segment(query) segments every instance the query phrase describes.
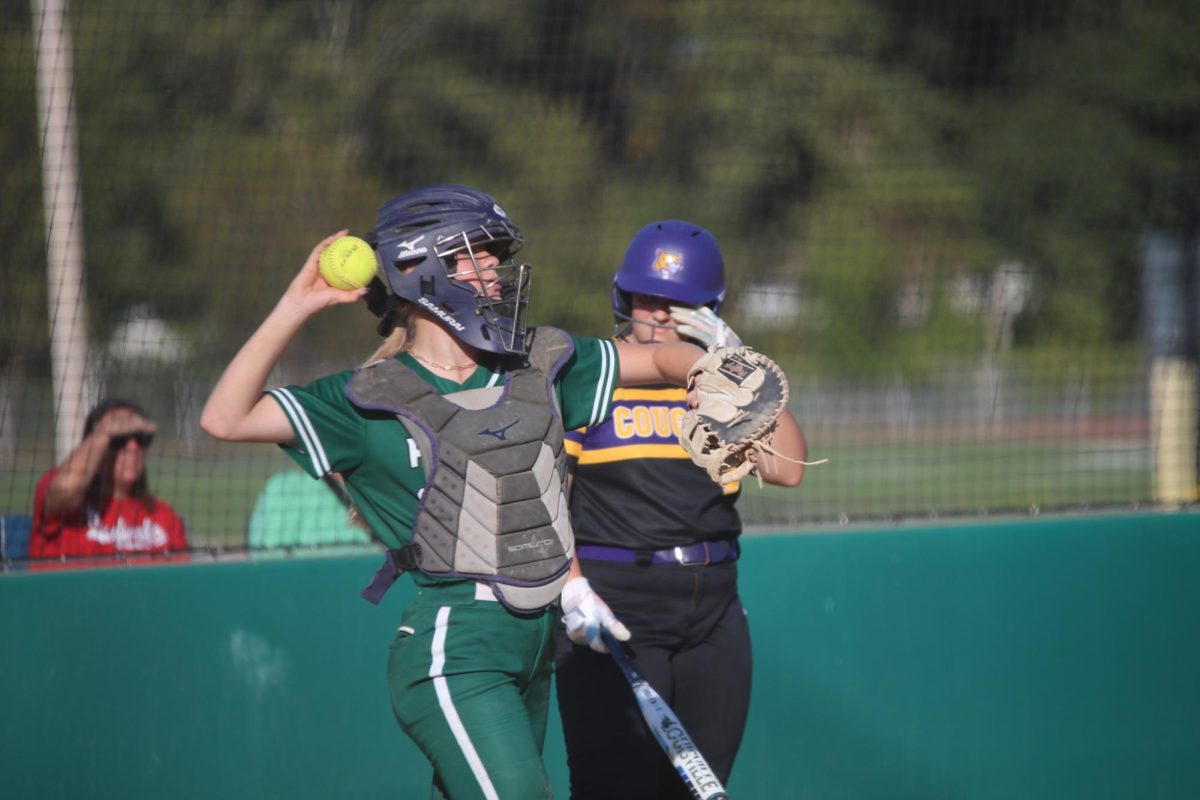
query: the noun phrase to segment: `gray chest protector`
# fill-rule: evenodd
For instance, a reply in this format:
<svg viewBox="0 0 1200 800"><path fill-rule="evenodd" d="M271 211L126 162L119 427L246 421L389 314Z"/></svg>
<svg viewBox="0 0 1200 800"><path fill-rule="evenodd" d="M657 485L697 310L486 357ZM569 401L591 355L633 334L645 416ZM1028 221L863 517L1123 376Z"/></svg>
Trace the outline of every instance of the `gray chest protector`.
<svg viewBox="0 0 1200 800"><path fill-rule="evenodd" d="M486 580L501 603L518 612L537 612L555 603L575 552L566 493L566 454L563 446L564 428L553 390L554 377L573 352L572 339L562 330L542 327L534 331L527 364L509 373L505 385L441 395L404 364L392 358L360 369L347 386L346 395L357 408L394 413L419 447L426 474L409 546L388 552L388 560L362 595L376 604L400 572L415 568L430 576Z"/></svg>

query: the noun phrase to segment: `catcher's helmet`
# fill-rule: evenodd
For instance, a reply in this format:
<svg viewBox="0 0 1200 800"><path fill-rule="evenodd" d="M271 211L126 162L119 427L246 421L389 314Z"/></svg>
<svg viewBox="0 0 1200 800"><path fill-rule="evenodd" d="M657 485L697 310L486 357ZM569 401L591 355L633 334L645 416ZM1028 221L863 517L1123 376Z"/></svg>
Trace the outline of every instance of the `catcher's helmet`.
<svg viewBox="0 0 1200 800"><path fill-rule="evenodd" d="M446 329L463 343L490 353L525 355L525 322L530 276L529 264L512 264L512 256L524 241L521 232L491 195L464 185L438 184L414 190L396 197L379 209L376 226L368 238L378 255L388 287L398 297L423 307ZM459 279L464 273L452 274L458 252L485 249L502 261L495 269L497 278L486 283L498 285L499 292L480 292L471 284ZM473 257L472 264L480 283L484 283Z"/></svg>
<svg viewBox="0 0 1200 800"><path fill-rule="evenodd" d="M715 238L706 229L689 222L678 220L663 220L648 224L635 235L628 246L622 265L614 277L611 295L614 316L618 323L630 320L631 294L635 293L674 301L682 305L707 306L718 313L725 295L725 281L722 255Z"/></svg>

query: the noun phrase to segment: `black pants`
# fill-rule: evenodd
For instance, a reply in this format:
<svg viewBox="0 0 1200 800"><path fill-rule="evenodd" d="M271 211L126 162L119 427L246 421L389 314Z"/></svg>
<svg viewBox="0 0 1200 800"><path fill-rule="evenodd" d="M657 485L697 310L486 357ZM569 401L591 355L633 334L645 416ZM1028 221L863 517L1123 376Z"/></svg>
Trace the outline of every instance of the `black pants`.
<svg viewBox="0 0 1200 800"><path fill-rule="evenodd" d="M637 668L673 708L722 783L727 781L743 736L749 706L751 675L750 637L745 612L737 595L736 562L705 566L661 565L641 566L584 560L582 566L589 583L633 634L627 647ZM572 800L599 798L625 800L692 797L643 721L625 677L611 657L571 643L560 623L556 664L556 686L568 759Z"/></svg>

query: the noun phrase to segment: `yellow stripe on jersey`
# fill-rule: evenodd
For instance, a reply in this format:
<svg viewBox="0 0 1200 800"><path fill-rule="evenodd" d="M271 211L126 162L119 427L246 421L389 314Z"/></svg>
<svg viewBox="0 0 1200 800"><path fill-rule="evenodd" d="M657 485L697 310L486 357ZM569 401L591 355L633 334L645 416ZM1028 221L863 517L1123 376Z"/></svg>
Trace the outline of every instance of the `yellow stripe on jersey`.
<svg viewBox="0 0 1200 800"><path fill-rule="evenodd" d="M655 458L688 459L688 454L677 444L642 444L583 451L578 454L579 464L593 464L642 458ZM581 450L580 445L576 444L576 450Z"/></svg>
<svg viewBox="0 0 1200 800"><path fill-rule="evenodd" d="M633 387L635 388L616 388L613 397L614 402L625 401L666 401L675 400L680 401L686 399L686 390L681 387L672 387L653 389Z"/></svg>

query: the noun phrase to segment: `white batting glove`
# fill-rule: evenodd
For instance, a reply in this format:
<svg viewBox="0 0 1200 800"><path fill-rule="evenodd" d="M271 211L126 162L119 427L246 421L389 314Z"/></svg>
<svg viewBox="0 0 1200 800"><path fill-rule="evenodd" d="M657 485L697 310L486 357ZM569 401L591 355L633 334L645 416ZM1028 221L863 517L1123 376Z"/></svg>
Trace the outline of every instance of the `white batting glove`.
<svg viewBox="0 0 1200 800"><path fill-rule="evenodd" d="M631 633L613 614L607 605L591 588L586 578L573 578L565 584L561 593L561 603L564 613L563 619L569 639L576 644L589 646L594 650L601 653L609 653L608 649L603 642L600 633L602 628L607 629L617 641L628 641L631 637Z"/></svg>
<svg viewBox="0 0 1200 800"><path fill-rule="evenodd" d="M711 308L704 306L693 308L669 306L670 314L677 324L677 330L680 335L688 337L700 342L707 348L724 347L734 348L743 346L742 340Z"/></svg>

